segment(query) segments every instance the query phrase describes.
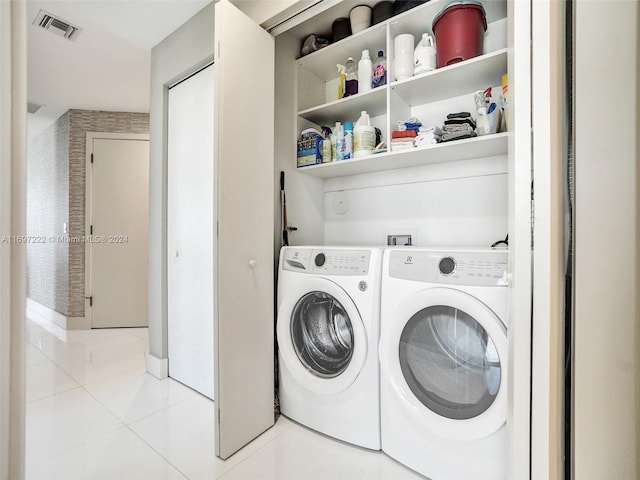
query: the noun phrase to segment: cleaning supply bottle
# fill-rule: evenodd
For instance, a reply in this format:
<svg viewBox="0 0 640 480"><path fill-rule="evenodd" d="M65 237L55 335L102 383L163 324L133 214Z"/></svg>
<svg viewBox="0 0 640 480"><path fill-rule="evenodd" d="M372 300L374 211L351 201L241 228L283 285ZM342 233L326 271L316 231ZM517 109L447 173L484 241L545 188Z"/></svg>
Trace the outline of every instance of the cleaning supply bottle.
<svg viewBox="0 0 640 480"><path fill-rule="evenodd" d="M436 49L434 45L433 38L427 33L423 33L421 41L419 42L414 51L414 74L418 74L423 72L435 70L437 66L436 59Z"/></svg>
<svg viewBox="0 0 640 480"><path fill-rule="evenodd" d="M344 160L345 151L344 134L343 125L339 122L337 122L334 132L336 136L336 161L340 161Z"/></svg>
<svg viewBox="0 0 640 480"><path fill-rule="evenodd" d="M345 122L344 127L344 152L343 159L346 160L353 158L353 149L354 141L353 129L354 127L352 122Z"/></svg>
<svg viewBox="0 0 640 480"><path fill-rule="evenodd" d="M352 57L349 57L345 66L346 70L345 89L344 98L358 93L358 75L355 63Z"/></svg>
<svg viewBox="0 0 640 480"><path fill-rule="evenodd" d="M322 141L322 163L328 163L332 161L332 151L331 132L331 128L322 126L322 130L324 134L324 137Z"/></svg>
<svg viewBox="0 0 640 480"><path fill-rule="evenodd" d="M339 76L338 93L338 99L340 99L344 98L345 94L346 67L344 65L338 64L337 63L337 68Z"/></svg>
<svg viewBox="0 0 640 480"><path fill-rule="evenodd" d="M375 88L386 84L387 70L387 62L382 50L378 51L378 56L373 66L372 83L372 87Z"/></svg>
<svg viewBox="0 0 640 480"><path fill-rule="evenodd" d="M376 144L376 138L375 127L370 125L370 118L366 111L361 111L361 115L357 121L354 130L354 158L365 156L372 154Z"/></svg>
<svg viewBox="0 0 640 480"><path fill-rule="evenodd" d="M340 122L336 122L336 124L331 135L330 134L331 149L332 147L331 156L331 161L333 162L337 161L338 151L338 144L337 142L338 136L337 136L339 128L341 128L341 126Z"/></svg>
<svg viewBox="0 0 640 480"><path fill-rule="evenodd" d="M362 51L362 56L358 64L358 92L361 93L371 90L372 86L372 82L373 66L369 53L370 52L366 49Z"/></svg>

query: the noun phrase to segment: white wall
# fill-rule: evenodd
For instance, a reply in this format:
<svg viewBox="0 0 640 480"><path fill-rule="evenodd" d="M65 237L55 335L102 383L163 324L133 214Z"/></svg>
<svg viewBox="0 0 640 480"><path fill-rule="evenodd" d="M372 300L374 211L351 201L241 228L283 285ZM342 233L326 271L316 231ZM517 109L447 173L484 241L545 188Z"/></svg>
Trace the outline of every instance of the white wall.
<svg viewBox="0 0 640 480"><path fill-rule="evenodd" d="M325 243L331 245L387 245L387 234L411 234L413 246L439 246L488 247L496 241L504 239L507 233L507 189L506 156L497 157L383 172L355 177L339 178L325 181L324 208Z"/></svg>
<svg viewBox="0 0 640 480"><path fill-rule="evenodd" d="M0 2L0 236L24 235L26 231L26 112L24 107L26 103L26 8L24 2ZM26 324L25 311L26 289L26 268L24 244L1 242L0 247L0 480L21 480L24 476L25 408L25 360Z"/></svg>
<svg viewBox="0 0 640 480"><path fill-rule="evenodd" d="M285 33L276 37L275 140L275 162L276 182L279 182L280 171L284 171L288 222L289 226L295 226L298 230L289 234L290 245L305 245L322 244L324 239L324 223L323 180L296 171L296 152L292 147L298 136L297 114L294 96L295 86L295 59L299 54L300 44ZM280 208L279 185L275 189L277 193L275 198L276 226L277 234L274 240L274 249L277 257L277 251L280 245Z"/></svg>
<svg viewBox="0 0 640 480"><path fill-rule="evenodd" d="M167 375L167 307L166 276L167 270L166 247L167 152L167 109L168 87L213 60L214 46L214 2L207 6L172 34L152 49L151 60L150 139L149 218L149 355L147 359L147 370L154 375L162 377Z"/></svg>
<svg viewBox="0 0 640 480"><path fill-rule="evenodd" d="M640 78L638 74L640 7L636 0L613 1L576 1L575 99L576 161L575 243L574 429L575 478L582 480L610 478L638 479L638 374L638 298L639 293L638 268L638 134L640 127L638 106Z"/></svg>

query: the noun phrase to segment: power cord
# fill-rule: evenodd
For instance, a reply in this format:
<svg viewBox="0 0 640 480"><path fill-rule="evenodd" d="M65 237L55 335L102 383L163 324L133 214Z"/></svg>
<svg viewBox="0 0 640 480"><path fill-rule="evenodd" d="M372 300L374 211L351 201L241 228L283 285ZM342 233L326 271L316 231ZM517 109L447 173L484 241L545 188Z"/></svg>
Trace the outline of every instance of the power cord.
<svg viewBox="0 0 640 480"><path fill-rule="evenodd" d="M495 248L499 245L503 244L507 246L508 246L508 233L504 240L500 240L495 242L491 245L491 248Z"/></svg>

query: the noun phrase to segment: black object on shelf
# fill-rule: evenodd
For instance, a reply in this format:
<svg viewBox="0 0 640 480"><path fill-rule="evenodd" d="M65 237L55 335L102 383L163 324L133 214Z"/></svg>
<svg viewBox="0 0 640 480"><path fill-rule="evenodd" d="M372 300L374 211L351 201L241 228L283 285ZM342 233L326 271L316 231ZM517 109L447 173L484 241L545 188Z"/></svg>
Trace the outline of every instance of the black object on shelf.
<svg viewBox="0 0 640 480"><path fill-rule="evenodd" d="M394 13L393 2L385 0L377 3L373 8L372 13L372 25L374 25L384 21L392 17Z"/></svg>
<svg viewBox="0 0 640 480"><path fill-rule="evenodd" d="M401 13L415 7L424 4L429 0L396 0L393 5L394 9L394 15Z"/></svg>
<svg viewBox="0 0 640 480"><path fill-rule="evenodd" d="M335 20L332 25L332 30L333 42L337 42L351 35L351 29L350 22L349 18L342 17Z"/></svg>

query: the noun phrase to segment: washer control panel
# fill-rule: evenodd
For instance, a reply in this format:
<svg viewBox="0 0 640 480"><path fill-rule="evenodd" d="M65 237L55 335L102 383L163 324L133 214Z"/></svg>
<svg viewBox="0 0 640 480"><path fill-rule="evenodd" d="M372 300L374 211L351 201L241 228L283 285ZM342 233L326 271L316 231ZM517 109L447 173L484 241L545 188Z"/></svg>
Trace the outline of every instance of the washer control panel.
<svg viewBox="0 0 640 480"><path fill-rule="evenodd" d="M389 255L389 276L395 278L443 284L485 286L507 286L507 268L508 252L504 250L448 251L434 251L403 249L391 251Z"/></svg>
<svg viewBox="0 0 640 480"><path fill-rule="evenodd" d="M340 249L304 248L288 247L283 252L283 269L293 271L318 274L319 273L326 275L364 275L368 274L370 267L371 255L371 251L367 250L353 249Z"/></svg>

